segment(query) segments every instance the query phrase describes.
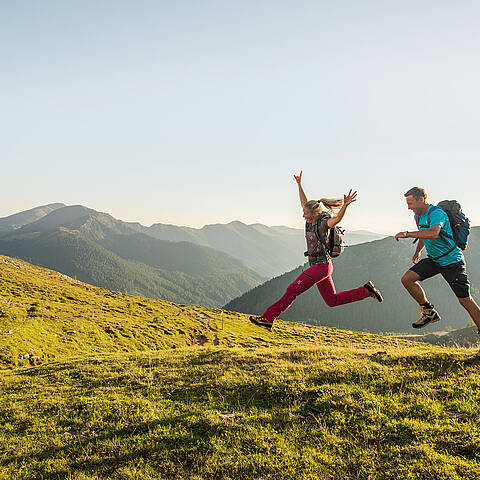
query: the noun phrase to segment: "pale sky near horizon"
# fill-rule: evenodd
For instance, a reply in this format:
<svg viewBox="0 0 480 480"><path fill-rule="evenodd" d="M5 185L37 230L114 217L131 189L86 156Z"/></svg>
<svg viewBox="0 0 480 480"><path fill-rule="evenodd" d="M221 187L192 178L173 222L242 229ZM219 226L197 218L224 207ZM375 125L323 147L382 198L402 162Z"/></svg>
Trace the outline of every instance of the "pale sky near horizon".
<svg viewBox="0 0 480 480"><path fill-rule="evenodd" d="M447 198L458 198L475 226L480 224L480 205L477 200L480 142L478 119L480 108L480 3L475 1L285 1L67 1L0 1L0 141L1 189L0 217L47 203L81 204L127 221L138 221L146 225L158 222L198 227L212 223L242 222L299 227L303 225L293 174L304 170L304 187L309 198L336 197L353 187L359 190L358 202L351 206L343 223L346 228L391 233L413 227L412 215L406 209L403 193L414 185L424 186L434 203Z"/></svg>

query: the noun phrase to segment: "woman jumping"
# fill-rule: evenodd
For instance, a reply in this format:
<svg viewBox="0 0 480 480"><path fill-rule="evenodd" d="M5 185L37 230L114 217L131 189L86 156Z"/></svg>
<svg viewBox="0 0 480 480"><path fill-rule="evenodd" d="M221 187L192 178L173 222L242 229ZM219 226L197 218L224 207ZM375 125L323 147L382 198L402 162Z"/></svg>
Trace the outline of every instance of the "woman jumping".
<svg viewBox="0 0 480 480"><path fill-rule="evenodd" d="M306 227L305 231L310 267L301 274L293 283L289 285L283 297L267 309L262 316L251 316L250 321L256 325L264 327L271 331L275 319L291 305L297 296L304 292L315 284L328 306L332 307L362 300L369 297L373 297L380 303L383 299L381 293L370 281L363 286L352 290L336 293L335 287L331 277L333 269L331 258L327 245L328 232L330 228L334 228L343 218L347 208L350 204L356 201L357 192L350 190L348 195L344 195L344 200L322 199L318 201L313 200L308 201L301 184L302 171L299 176L294 175L299 189L300 200L303 210L303 217L306 221ZM333 213L333 208L339 208L337 214L332 216L322 210L321 203Z"/></svg>

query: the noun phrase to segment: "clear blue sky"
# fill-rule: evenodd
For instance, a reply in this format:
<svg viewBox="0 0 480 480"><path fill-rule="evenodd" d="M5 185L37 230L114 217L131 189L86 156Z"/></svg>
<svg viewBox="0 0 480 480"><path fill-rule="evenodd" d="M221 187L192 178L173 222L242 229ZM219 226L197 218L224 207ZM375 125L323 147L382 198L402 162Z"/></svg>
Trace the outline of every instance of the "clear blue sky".
<svg viewBox="0 0 480 480"><path fill-rule="evenodd" d="M196 226L238 219L245 222L303 227L293 174L303 168L305 189L309 197L338 196L352 186L360 192L344 223L347 228L392 232L414 225L404 205L403 191L415 185L424 186L434 201L457 197L475 224L480 224L480 205L476 197L479 179L480 45L480 3L475 1L234 1L4 1L0 0L0 154L2 182L0 216L54 201L84 205L113 214L117 218L149 224L157 222Z"/></svg>

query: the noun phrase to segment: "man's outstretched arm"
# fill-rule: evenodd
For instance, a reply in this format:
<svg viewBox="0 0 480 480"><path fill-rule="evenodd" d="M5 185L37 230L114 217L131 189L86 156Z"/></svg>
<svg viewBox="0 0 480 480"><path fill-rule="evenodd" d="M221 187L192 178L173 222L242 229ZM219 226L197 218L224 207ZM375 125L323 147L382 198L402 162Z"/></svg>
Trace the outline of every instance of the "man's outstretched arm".
<svg viewBox="0 0 480 480"><path fill-rule="evenodd" d="M408 238L425 239L429 240L438 238L441 230L441 225L432 225L428 230L414 231L406 231L400 232L395 235L395 239L398 240L401 238Z"/></svg>

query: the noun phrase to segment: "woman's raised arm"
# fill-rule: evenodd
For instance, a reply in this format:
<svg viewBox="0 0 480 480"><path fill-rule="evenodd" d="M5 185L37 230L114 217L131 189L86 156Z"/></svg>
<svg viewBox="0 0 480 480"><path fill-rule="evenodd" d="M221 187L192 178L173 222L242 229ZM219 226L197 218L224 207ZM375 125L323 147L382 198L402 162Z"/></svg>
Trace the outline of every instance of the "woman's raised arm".
<svg viewBox="0 0 480 480"><path fill-rule="evenodd" d="M296 175L294 175L294 177L297 183L299 191L299 195L302 209L306 202L308 201L302 186L301 183L302 176L303 172L303 169L298 176Z"/></svg>
<svg viewBox="0 0 480 480"><path fill-rule="evenodd" d="M336 215L328 220L328 227L332 228L336 226L343 218L347 208L350 204L356 201L357 191L353 191L353 193L351 188L348 195L344 195L344 201L342 206Z"/></svg>

